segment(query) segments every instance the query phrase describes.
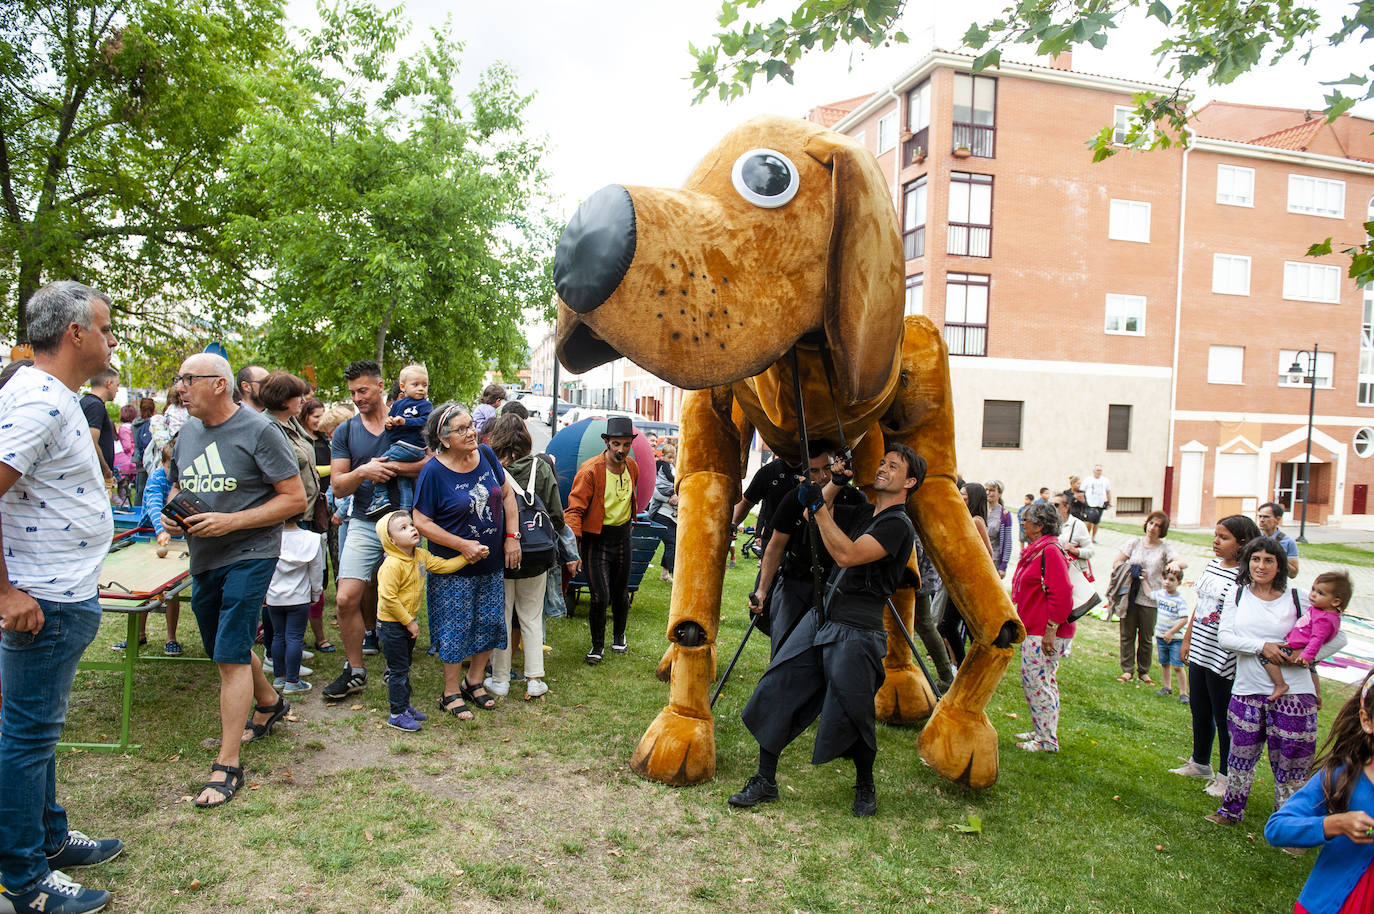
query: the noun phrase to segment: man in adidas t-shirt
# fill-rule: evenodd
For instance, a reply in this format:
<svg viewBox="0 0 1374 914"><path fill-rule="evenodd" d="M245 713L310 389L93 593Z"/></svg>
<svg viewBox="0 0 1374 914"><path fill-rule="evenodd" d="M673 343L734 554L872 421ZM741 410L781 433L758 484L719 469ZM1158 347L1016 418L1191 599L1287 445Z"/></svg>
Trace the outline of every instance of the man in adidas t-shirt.
<svg viewBox="0 0 1374 914"><path fill-rule="evenodd" d="M251 722L265 733L290 708L264 676L259 658L250 650L265 597L279 555L283 521L300 516L307 504L294 452L275 421L232 400L234 375L226 359L206 352L186 359L173 383L190 415L177 437L171 468L173 484L169 502L182 490L195 493L211 510L188 518L190 568L194 581L192 605L207 655L217 662L220 677L221 745L210 779L195 801L198 806L217 806L229 801L243 782L239 744L259 731L243 726L256 699ZM174 534L182 531L174 521L164 520L164 526Z"/></svg>

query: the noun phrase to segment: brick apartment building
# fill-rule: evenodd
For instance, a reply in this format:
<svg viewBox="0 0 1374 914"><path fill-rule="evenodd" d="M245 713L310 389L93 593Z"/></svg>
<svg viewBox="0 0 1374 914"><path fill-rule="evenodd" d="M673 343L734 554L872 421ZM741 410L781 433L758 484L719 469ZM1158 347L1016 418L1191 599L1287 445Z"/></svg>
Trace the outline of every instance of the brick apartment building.
<svg viewBox="0 0 1374 914"><path fill-rule="evenodd" d="M1309 387L1287 369L1319 345L1309 523L1369 513L1367 490L1374 477L1374 289L1363 291L1345 276L1346 257L1305 258L1308 246L1329 236L1348 245L1364 237L1362 223L1374 217L1374 122L1343 116L1330 126L1310 112L1212 102L1197 115L1190 149L1120 154L1094 165L1086 142L1108 124L1124 137L1133 93L1162 87L1072 71L1066 54L1049 66L1009 64L973 77L969 57L935 51L878 93L813 109L810 117L862 141L875 155L893 190L908 256L906 308L942 325L950 351L960 468L971 479L1004 479L1011 502L1042 485L1063 488L1068 476L1104 464L1122 515L1163 507L1181 524L1207 523L1274 497L1290 505L1300 501Z"/></svg>

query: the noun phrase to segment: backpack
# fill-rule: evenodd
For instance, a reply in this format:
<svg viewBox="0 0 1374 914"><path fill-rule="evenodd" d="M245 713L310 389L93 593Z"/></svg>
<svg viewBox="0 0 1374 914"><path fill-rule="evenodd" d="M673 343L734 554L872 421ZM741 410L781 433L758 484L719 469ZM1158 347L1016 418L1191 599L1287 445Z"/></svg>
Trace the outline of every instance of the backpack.
<svg viewBox="0 0 1374 914"><path fill-rule="evenodd" d="M535 572L547 570L558 561L558 537L554 530L544 502L535 491L535 483L539 465L543 462L536 457L531 462L531 472L526 485L523 489L511 473L505 473L515 493L519 516L518 521L522 554L521 569Z"/></svg>

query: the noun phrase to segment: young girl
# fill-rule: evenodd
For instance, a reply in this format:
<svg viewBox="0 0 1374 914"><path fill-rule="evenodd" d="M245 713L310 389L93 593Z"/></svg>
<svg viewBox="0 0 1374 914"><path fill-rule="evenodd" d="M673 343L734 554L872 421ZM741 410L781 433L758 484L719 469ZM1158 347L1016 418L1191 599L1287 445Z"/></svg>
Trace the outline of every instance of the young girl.
<svg viewBox="0 0 1374 914"><path fill-rule="evenodd" d="M1155 591L1150 595L1157 603L1156 627L1155 631L1157 652L1163 675L1163 687L1156 692L1162 696L1171 696L1173 676L1177 676L1179 685L1180 701L1186 704L1190 702L1186 673L1182 659L1183 628L1187 624L1189 613L1186 598L1178 591L1183 572L1166 570L1163 577L1164 587Z"/></svg>
<svg viewBox="0 0 1374 914"><path fill-rule="evenodd" d="M271 621L272 630L270 643L265 644L265 653L272 661L275 687L288 696L311 691L311 683L300 680L304 672L301 662L304 651L304 634L307 626L310 606L323 592L324 550L320 535L287 522L282 534L280 552L275 572L267 590L265 609Z"/></svg>
<svg viewBox="0 0 1374 914"><path fill-rule="evenodd" d="M1275 847L1321 847L1320 854L1294 907L1295 914L1352 914L1374 910L1374 782L1374 697L1370 691L1374 677L1367 676L1358 694L1348 700L1334 719L1322 756L1314 762L1315 775L1269 818L1265 830L1266 840Z"/></svg>
<svg viewBox="0 0 1374 914"><path fill-rule="evenodd" d="M1315 578L1309 596L1309 607L1285 638L1286 647L1282 650L1286 663L1308 667L1319 696L1320 686L1315 661L1321 648L1335 637L1340 630L1341 616L1353 593L1353 586L1348 573L1343 570L1322 573ZM1274 701L1289 691L1280 665L1264 661L1265 671L1275 686L1268 700Z"/></svg>

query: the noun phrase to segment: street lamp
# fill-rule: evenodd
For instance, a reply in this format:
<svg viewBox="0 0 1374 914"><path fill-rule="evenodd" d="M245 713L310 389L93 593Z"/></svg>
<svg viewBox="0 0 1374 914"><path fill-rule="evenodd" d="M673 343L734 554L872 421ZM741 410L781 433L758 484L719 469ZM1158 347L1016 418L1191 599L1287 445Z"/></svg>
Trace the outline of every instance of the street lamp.
<svg viewBox="0 0 1374 914"><path fill-rule="evenodd" d="M1314 343L1313 349L1309 354L1306 350L1296 353L1294 361L1287 371L1291 382L1298 384L1306 380L1310 389L1308 426L1307 430L1306 455L1304 464L1302 508L1299 536L1297 542L1306 544L1305 529L1308 502L1310 495L1310 466L1317 373L1318 345ZM1311 356L1306 373L1299 359L1303 356Z"/></svg>

